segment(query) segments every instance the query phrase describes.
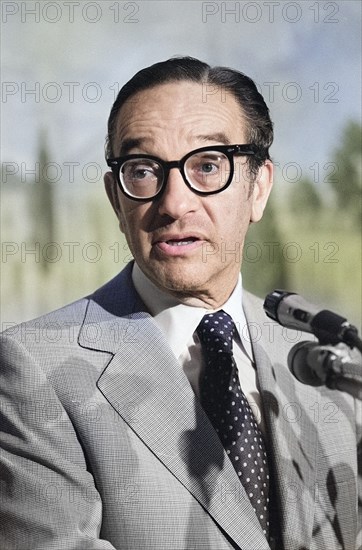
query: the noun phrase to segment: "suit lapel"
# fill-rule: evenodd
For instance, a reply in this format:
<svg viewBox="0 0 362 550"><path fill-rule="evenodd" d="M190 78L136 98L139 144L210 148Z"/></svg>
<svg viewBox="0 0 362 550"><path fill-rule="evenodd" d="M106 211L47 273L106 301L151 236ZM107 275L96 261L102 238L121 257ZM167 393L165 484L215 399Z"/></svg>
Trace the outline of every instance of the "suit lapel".
<svg viewBox="0 0 362 550"><path fill-rule="evenodd" d="M144 443L165 466L191 493L226 533L241 548L269 549L268 545L262 533L259 523L236 473L207 417L199 404L181 367L160 330L141 305L133 287L129 285L129 277L126 304L115 304L115 300L120 300L113 291L114 298L105 310L102 304L102 296L110 296L106 287L90 301L79 339L80 345L92 349L99 349L115 354L98 380L98 387L112 406ZM111 283L118 286L118 294L122 293L124 275ZM98 336L96 340L89 328L95 326ZM127 312L125 316L116 316L116 310Z"/></svg>
<svg viewBox="0 0 362 550"><path fill-rule="evenodd" d="M316 462L318 439L317 427L313 422L313 412L318 406L319 394L314 388L302 385L294 379L287 366L287 353L291 346L285 342L287 331L281 338L281 327L264 316L259 301L245 292L244 307L248 323L252 322L259 329L255 332L259 335L252 344L257 371L258 381L263 404L268 440L269 458L271 459L274 476L275 499L279 504L279 517L283 546L289 550L299 550L303 540L303 547L308 548L311 541L315 500Z"/></svg>

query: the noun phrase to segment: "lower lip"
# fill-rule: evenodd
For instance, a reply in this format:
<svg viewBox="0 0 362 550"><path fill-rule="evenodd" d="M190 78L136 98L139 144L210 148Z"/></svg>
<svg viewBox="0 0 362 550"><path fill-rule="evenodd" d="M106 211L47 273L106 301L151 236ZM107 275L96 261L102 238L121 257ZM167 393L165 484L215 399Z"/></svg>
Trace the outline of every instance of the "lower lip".
<svg viewBox="0 0 362 550"><path fill-rule="evenodd" d="M160 251L164 254L168 256L181 256L199 248L203 245L204 241L200 240L192 242L188 244L176 245L171 245L166 242L158 242L154 244L155 248Z"/></svg>

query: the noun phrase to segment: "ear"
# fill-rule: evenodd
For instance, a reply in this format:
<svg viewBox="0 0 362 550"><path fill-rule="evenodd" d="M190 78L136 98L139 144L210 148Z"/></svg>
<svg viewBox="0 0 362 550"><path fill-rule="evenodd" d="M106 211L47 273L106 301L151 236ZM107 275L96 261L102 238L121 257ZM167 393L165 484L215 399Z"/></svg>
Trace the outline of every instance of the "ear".
<svg viewBox="0 0 362 550"><path fill-rule="evenodd" d="M116 214L119 221L119 226L121 231L124 232L123 220L119 198L117 181L116 183L113 173L109 171L109 172L105 173L104 178L105 189L109 200Z"/></svg>
<svg viewBox="0 0 362 550"><path fill-rule="evenodd" d="M265 207L272 188L273 182L273 177L274 167L271 161L268 159L260 169L257 177L254 183L252 194L252 199L250 219L251 222L255 222L259 221L262 217L263 213Z"/></svg>

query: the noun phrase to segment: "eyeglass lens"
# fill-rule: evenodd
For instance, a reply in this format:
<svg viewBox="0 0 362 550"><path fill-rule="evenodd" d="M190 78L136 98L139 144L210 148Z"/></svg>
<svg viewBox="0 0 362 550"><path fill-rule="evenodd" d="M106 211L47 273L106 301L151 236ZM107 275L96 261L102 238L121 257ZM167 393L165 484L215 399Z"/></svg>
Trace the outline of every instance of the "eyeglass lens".
<svg viewBox="0 0 362 550"><path fill-rule="evenodd" d="M184 173L187 180L191 187L200 192L209 192L216 191L227 184L230 174L230 163L228 157L220 151L203 151L195 154L187 158L184 164ZM149 198L157 194L160 190L164 182L165 175L162 165L155 161L148 158L141 158L127 160L120 168L120 179L125 189L130 195L140 198Z"/></svg>

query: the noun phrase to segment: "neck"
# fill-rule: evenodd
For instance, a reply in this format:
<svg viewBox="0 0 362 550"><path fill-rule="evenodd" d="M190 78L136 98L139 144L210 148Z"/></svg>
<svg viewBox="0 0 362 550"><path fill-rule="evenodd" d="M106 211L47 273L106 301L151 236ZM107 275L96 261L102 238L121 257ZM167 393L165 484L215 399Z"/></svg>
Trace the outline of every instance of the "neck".
<svg viewBox="0 0 362 550"><path fill-rule="evenodd" d="M233 278L223 284L211 285L205 285L205 288L194 288L175 286L171 284L161 286L157 284L157 281L152 281L135 263L133 268L132 277L135 287L146 305L151 306L151 310L157 310L160 303L162 308L175 306L179 303L191 307L213 310L219 309L230 297L238 283L240 272L235 273Z"/></svg>
<svg viewBox="0 0 362 550"><path fill-rule="evenodd" d="M166 292L175 298L181 303L188 306L215 310L221 307L228 299L232 293L235 287L235 285L230 289L226 289L222 292L213 293L207 292L189 290L181 291L170 289L159 289L162 291Z"/></svg>

